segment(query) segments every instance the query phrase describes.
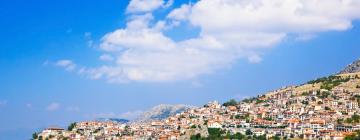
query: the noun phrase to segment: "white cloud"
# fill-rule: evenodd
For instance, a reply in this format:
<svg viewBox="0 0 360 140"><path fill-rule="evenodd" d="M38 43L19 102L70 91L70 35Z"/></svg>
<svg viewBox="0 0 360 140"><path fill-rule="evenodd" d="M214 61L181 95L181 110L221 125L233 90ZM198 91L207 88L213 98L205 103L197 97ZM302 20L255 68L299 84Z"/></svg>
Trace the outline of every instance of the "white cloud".
<svg viewBox="0 0 360 140"><path fill-rule="evenodd" d="M162 7L166 8L172 5L173 4L173 0L168 0L165 4L165 1L163 0L131 0L127 8L127 13L135 13L150 12L159 8Z"/></svg>
<svg viewBox="0 0 360 140"><path fill-rule="evenodd" d="M227 46L245 48L272 47L284 39L289 34L295 34L299 35L306 34L313 34L325 31L342 31L351 28L351 21L356 18L359 18L359 14L360 12L355 10L360 8L360 2L355 0L330 0L325 2L318 0L251 0L253 1L246 0L242 1L236 0L202 0L193 5L188 19L186 19L194 25L201 28L201 34L211 35Z"/></svg>
<svg viewBox="0 0 360 140"><path fill-rule="evenodd" d="M113 51L127 49L135 49L150 50L148 51L155 50L167 50L171 49L175 47L172 41L161 33L153 30L148 29L130 30L124 29L120 29L108 34L103 38L103 42L101 46L101 48L105 50L106 51Z"/></svg>
<svg viewBox="0 0 360 140"><path fill-rule="evenodd" d="M111 55L107 54L104 54L100 56L99 59L103 61L113 61L114 59Z"/></svg>
<svg viewBox="0 0 360 140"><path fill-rule="evenodd" d="M297 41L305 41L310 40L316 37L316 35L312 34L302 34L304 35L300 35L295 38Z"/></svg>
<svg viewBox="0 0 360 140"><path fill-rule="evenodd" d="M317 32L333 30L345 30L351 27L351 20L359 17L359 10L360 2L356 0L327 0L326 2L319 0L246 0L242 1L236 0L204 0L197 3L193 6L191 15L189 20L195 25L200 26L204 32L210 33L234 31L240 32L254 32L287 33L292 32L296 33ZM211 15L211 19L210 17L204 15Z"/></svg>
<svg viewBox="0 0 360 140"><path fill-rule="evenodd" d="M167 18L175 20L187 20L188 16L190 15L191 9L191 5L186 4L182 4L184 5L181 5L181 7L173 10L167 15Z"/></svg>
<svg viewBox="0 0 360 140"><path fill-rule="evenodd" d="M251 63L258 63L262 61L262 59L259 55L253 54L255 55L251 55L248 57L248 61Z"/></svg>
<svg viewBox="0 0 360 140"><path fill-rule="evenodd" d="M93 47L94 46L94 42L92 38L92 33L90 32L86 32L85 31L84 36L87 42L87 44L89 47Z"/></svg>
<svg viewBox="0 0 360 140"><path fill-rule="evenodd" d="M356 0L329 0L325 1L317 0L204 0L198 1L192 4L186 4L169 12L165 19L154 18L151 12L166 5L163 0L132 0L128 6L127 11L129 18L127 22L126 27L118 29L105 35L101 40L100 49L114 58L114 63L92 68L84 67L78 72L93 79L104 78L111 82L144 81L152 82L167 81L196 78L200 75L208 74L229 67L235 62L240 59L246 59L251 63L259 63L262 59L259 54L266 49L270 49L290 35L295 37L295 39L310 39L315 36L320 32L335 31L343 31L351 28L353 20L360 18L360 1ZM179 41L175 41L172 37L165 34L164 30L170 30L185 22L195 28L200 28L199 36ZM102 59L107 59L104 55Z"/></svg>
<svg viewBox="0 0 360 140"><path fill-rule="evenodd" d="M235 53L230 52L211 38L207 37L176 43L170 40L159 32L153 31L146 29L141 31L132 32L129 34L137 34L135 35L118 35L117 32L107 36L110 37L115 36L119 37L117 42L106 42L106 45L111 45L111 48L119 48L119 50L125 49L128 50L124 52L117 58L115 66L104 66L99 68L87 69L81 72L89 75L93 78L97 79L102 77L107 79L111 82L138 81L164 81L193 78L200 74L209 73L216 69L221 68L225 65L229 64L233 59L230 57L235 57ZM119 51L112 51L112 53L116 53ZM121 39L124 37L130 39Z"/></svg>
<svg viewBox="0 0 360 140"><path fill-rule="evenodd" d="M73 71L76 67L76 64L74 63L72 62L74 61L68 60L60 60L56 62L55 65L61 67L65 68L65 70L69 71Z"/></svg>
<svg viewBox="0 0 360 140"><path fill-rule="evenodd" d="M90 32L85 32L84 35L86 38L91 37L92 33Z"/></svg>
<svg viewBox="0 0 360 140"><path fill-rule="evenodd" d="M60 104L55 102L51 103L46 107L47 112L48 111L54 111L59 109L60 108Z"/></svg>

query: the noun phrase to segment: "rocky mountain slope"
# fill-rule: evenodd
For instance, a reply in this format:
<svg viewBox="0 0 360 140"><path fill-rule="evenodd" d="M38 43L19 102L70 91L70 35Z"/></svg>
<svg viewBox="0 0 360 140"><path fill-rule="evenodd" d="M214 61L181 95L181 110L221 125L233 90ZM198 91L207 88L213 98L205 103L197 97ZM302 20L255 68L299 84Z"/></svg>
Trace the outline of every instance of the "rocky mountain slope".
<svg viewBox="0 0 360 140"><path fill-rule="evenodd" d="M338 73L340 74L353 73L360 72L360 59L357 60L350 64L341 71Z"/></svg>
<svg viewBox="0 0 360 140"><path fill-rule="evenodd" d="M104 122L108 121L111 121L119 123L127 123L130 121L126 119L116 118L98 118L95 120Z"/></svg>
<svg viewBox="0 0 360 140"><path fill-rule="evenodd" d="M160 120L164 119L168 117L184 111L189 109L194 108L194 106L184 105L185 104L173 105L165 104L161 104L159 105L154 107L140 115L135 121L145 121L156 120Z"/></svg>

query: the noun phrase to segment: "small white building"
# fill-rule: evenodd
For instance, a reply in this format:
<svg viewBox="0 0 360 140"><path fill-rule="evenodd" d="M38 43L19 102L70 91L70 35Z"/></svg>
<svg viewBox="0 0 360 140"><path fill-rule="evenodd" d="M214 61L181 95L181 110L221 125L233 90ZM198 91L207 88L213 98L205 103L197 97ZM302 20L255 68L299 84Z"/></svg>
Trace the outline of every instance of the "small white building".
<svg viewBox="0 0 360 140"><path fill-rule="evenodd" d="M208 122L208 128L222 128L222 126L219 122L215 121L213 122Z"/></svg>

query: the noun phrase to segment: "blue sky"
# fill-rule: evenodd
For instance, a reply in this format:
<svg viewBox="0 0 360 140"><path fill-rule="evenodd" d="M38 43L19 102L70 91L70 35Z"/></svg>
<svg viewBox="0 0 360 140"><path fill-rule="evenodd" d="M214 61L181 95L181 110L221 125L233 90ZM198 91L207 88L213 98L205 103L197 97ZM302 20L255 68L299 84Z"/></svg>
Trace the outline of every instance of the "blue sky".
<svg viewBox="0 0 360 140"><path fill-rule="evenodd" d="M360 57L360 30L359 11L352 11L352 7L344 6L339 18L344 24L329 20L329 25L318 24L314 21L301 25L284 22L275 23L284 27L248 24L234 19L245 19L251 21L248 17L229 17L232 15L217 15L226 17L224 25L214 26L210 18L200 18L201 14L206 13L206 9L219 8L205 3L194 1L191 4L186 0L172 2L160 0L160 5L140 9L134 1L135 9L128 8L129 1L118 0L98 1L91 0L85 1L64 0L55 2L45 1L8 0L0 2L0 38L1 42L0 51L0 114L0 139L30 139L31 133L49 126L65 126L72 121L89 120L99 117L128 117L159 104L179 104L202 105L211 100L225 101L232 98L239 99L260 94L287 85L299 84L315 78L335 73L348 64ZM130 38L134 29L136 35L141 36L137 31L149 31L149 36L160 35L160 40L151 43L160 43L159 48L136 43L144 41L145 38ZM169 13L180 7L186 3L193 12L203 11L184 18L170 18ZM230 28L237 36L252 37L251 43L233 41L216 35L228 33ZM192 54L185 58L181 49L162 50L168 42L170 47L179 48L184 47L201 52L206 57L198 57ZM202 48L208 43L206 36L220 44L220 51L211 48ZM255 31L270 35L265 37L252 36ZM158 21L165 21L165 25L155 29ZM130 27L131 21L136 21L146 26L135 24ZM120 38L115 30L125 31ZM99 57L105 55L110 59L99 60ZM323 20L335 18L328 14ZM276 41L267 43L267 37ZM196 43L188 41L190 38L200 42ZM253 42L266 42L262 46ZM167 56L168 52L178 57ZM265 23L261 19L253 22ZM239 24L226 24L232 21ZM105 47L122 50L109 50ZM208 24L201 20L210 20ZM108 67L104 72L102 67ZM205 10L200 8L205 5ZM156 52L156 57L151 52ZM129 57L123 58L128 53ZM131 39L136 40L129 43ZM95 76L102 73L100 77Z"/></svg>

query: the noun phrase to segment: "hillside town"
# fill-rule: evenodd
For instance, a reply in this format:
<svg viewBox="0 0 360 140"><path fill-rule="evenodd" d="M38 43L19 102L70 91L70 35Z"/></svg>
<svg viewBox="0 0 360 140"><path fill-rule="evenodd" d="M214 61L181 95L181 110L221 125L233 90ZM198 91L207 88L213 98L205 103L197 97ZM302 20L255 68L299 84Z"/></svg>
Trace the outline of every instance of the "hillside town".
<svg viewBox="0 0 360 140"><path fill-rule="evenodd" d="M286 87L252 98L248 98L241 101L231 100L222 104L216 101L210 102L202 107L190 109L162 120L153 120L137 122L122 123L118 123L110 121L88 121L73 123L65 130L61 128L48 128L38 133L33 133L33 139L40 140L67 140L143 140L154 139L158 140L213 139L273 139L277 140L284 139L317 139L328 140L359 139L358 132L360 129L360 111L359 107L360 99L360 73L344 73L317 79L298 86L292 86Z"/></svg>

